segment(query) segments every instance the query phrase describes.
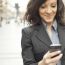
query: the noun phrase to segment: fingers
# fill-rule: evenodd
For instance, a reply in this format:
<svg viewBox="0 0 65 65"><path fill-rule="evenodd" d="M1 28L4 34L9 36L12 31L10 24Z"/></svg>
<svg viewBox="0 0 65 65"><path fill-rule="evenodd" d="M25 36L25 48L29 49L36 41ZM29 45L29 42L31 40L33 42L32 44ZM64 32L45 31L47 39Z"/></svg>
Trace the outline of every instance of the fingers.
<svg viewBox="0 0 65 65"><path fill-rule="evenodd" d="M62 52L60 51L54 51L56 52L49 53L48 57L49 55L51 58L55 56L60 54Z"/></svg>
<svg viewBox="0 0 65 65"><path fill-rule="evenodd" d="M48 61L53 63L55 62L58 62L60 58L61 59L63 55L64 54L59 54L59 55L55 57Z"/></svg>
<svg viewBox="0 0 65 65"><path fill-rule="evenodd" d="M49 50L45 55L44 57L47 58L52 58L52 57L57 55L61 53L61 51L59 51L51 52L50 54Z"/></svg>
<svg viewBox="0 0 65 65"><path fill-rule="evenodd" d="M45 63L46 64L50 64L55 63L55 64L62 58L63 54L61 54L61 51L57 51L53 52L50 53L49 51L44 55L43 60ZM52 57L53 57L53 58L52 59Z"/></svg>

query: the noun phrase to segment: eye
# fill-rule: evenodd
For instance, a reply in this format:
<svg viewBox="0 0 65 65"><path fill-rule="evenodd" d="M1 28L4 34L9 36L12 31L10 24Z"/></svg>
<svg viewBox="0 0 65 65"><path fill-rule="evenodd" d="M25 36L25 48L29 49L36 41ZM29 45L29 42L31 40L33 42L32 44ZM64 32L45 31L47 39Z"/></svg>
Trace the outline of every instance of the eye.
<svg viewBox="0 0 65 65"><path fill-rule="evenodd" d="M51 4L51 7L55 8L56 6L57 8L57 4L55 3L56 4Z"/></svg>
<svg viewBox="0 0 65 65"><path fill-rule="evenodd" d="M55 5L51 6L54 8L57 6Z"/></svg>

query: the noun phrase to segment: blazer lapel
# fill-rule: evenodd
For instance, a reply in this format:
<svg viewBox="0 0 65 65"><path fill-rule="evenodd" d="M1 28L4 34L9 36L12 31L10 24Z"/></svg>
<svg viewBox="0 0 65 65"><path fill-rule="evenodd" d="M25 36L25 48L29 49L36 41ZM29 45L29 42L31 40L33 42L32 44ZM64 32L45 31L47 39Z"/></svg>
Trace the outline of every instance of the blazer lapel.
<svg viewBox="0 0 65 65"><path fill-rule="evenodd" d="M58 25L58 33L60 44L62 45L61 50L63 51L65 47L65 25L64 27L60 25Z"/></svg>
<svg viewBox="0 0 65 65"><path fill-rule="evenodd" d="M46 46L47 45L49 48L51 43L52 43L45 29L43 25L41 24L39 28L38 29L37 34L36 32L36 36L43 44L44 42Z"/></svg>
<svg viewBox="0 0 65 65"><path fill-rule="evenodd" d="M43 44L44 42L46 46L47 45L50 49L50 46L52 43L45 29L43 25L41 24L38 28L37 26L38 30L37 30L35 35ZM65 27L59 24L58 25L58 33L60 44L63 46L61 47L62 51L63 51L65 47Z"/></svg>

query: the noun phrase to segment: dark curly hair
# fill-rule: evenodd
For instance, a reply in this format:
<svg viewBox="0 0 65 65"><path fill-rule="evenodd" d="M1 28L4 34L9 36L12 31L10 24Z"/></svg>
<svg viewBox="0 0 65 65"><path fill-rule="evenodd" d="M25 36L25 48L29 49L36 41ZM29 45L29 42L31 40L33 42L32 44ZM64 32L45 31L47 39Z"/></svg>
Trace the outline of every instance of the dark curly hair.
<svg viewBox="0 0 65 65"><path fill-rule="evenodd" d="M46 2L46 0L30 0L27 6L27 10L24 17L24 20L26 20L30 23L34 25L35 24L40 24L41 22L40 23L41 19L39 15L39 9L42 4ZM55 17L57 21L59 20L57 19L61 20L58 22L60 23L64 25L65 25L65 8L62 0L57 0L57 13Z"/></svg>

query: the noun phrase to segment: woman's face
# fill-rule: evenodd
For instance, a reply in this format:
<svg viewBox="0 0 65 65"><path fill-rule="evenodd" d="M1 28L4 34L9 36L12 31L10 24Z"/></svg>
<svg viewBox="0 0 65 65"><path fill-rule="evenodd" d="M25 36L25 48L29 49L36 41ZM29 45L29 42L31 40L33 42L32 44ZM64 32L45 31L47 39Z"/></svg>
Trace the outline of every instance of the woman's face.
<svg viewBox="0 0 65 65"><path fill-rule="evenodd" d="M43 3L39 9L39 14L42 19L43 20L47 23L52 23L55 17L57 10L57 0L47 0L44 4Z"/></svg>

